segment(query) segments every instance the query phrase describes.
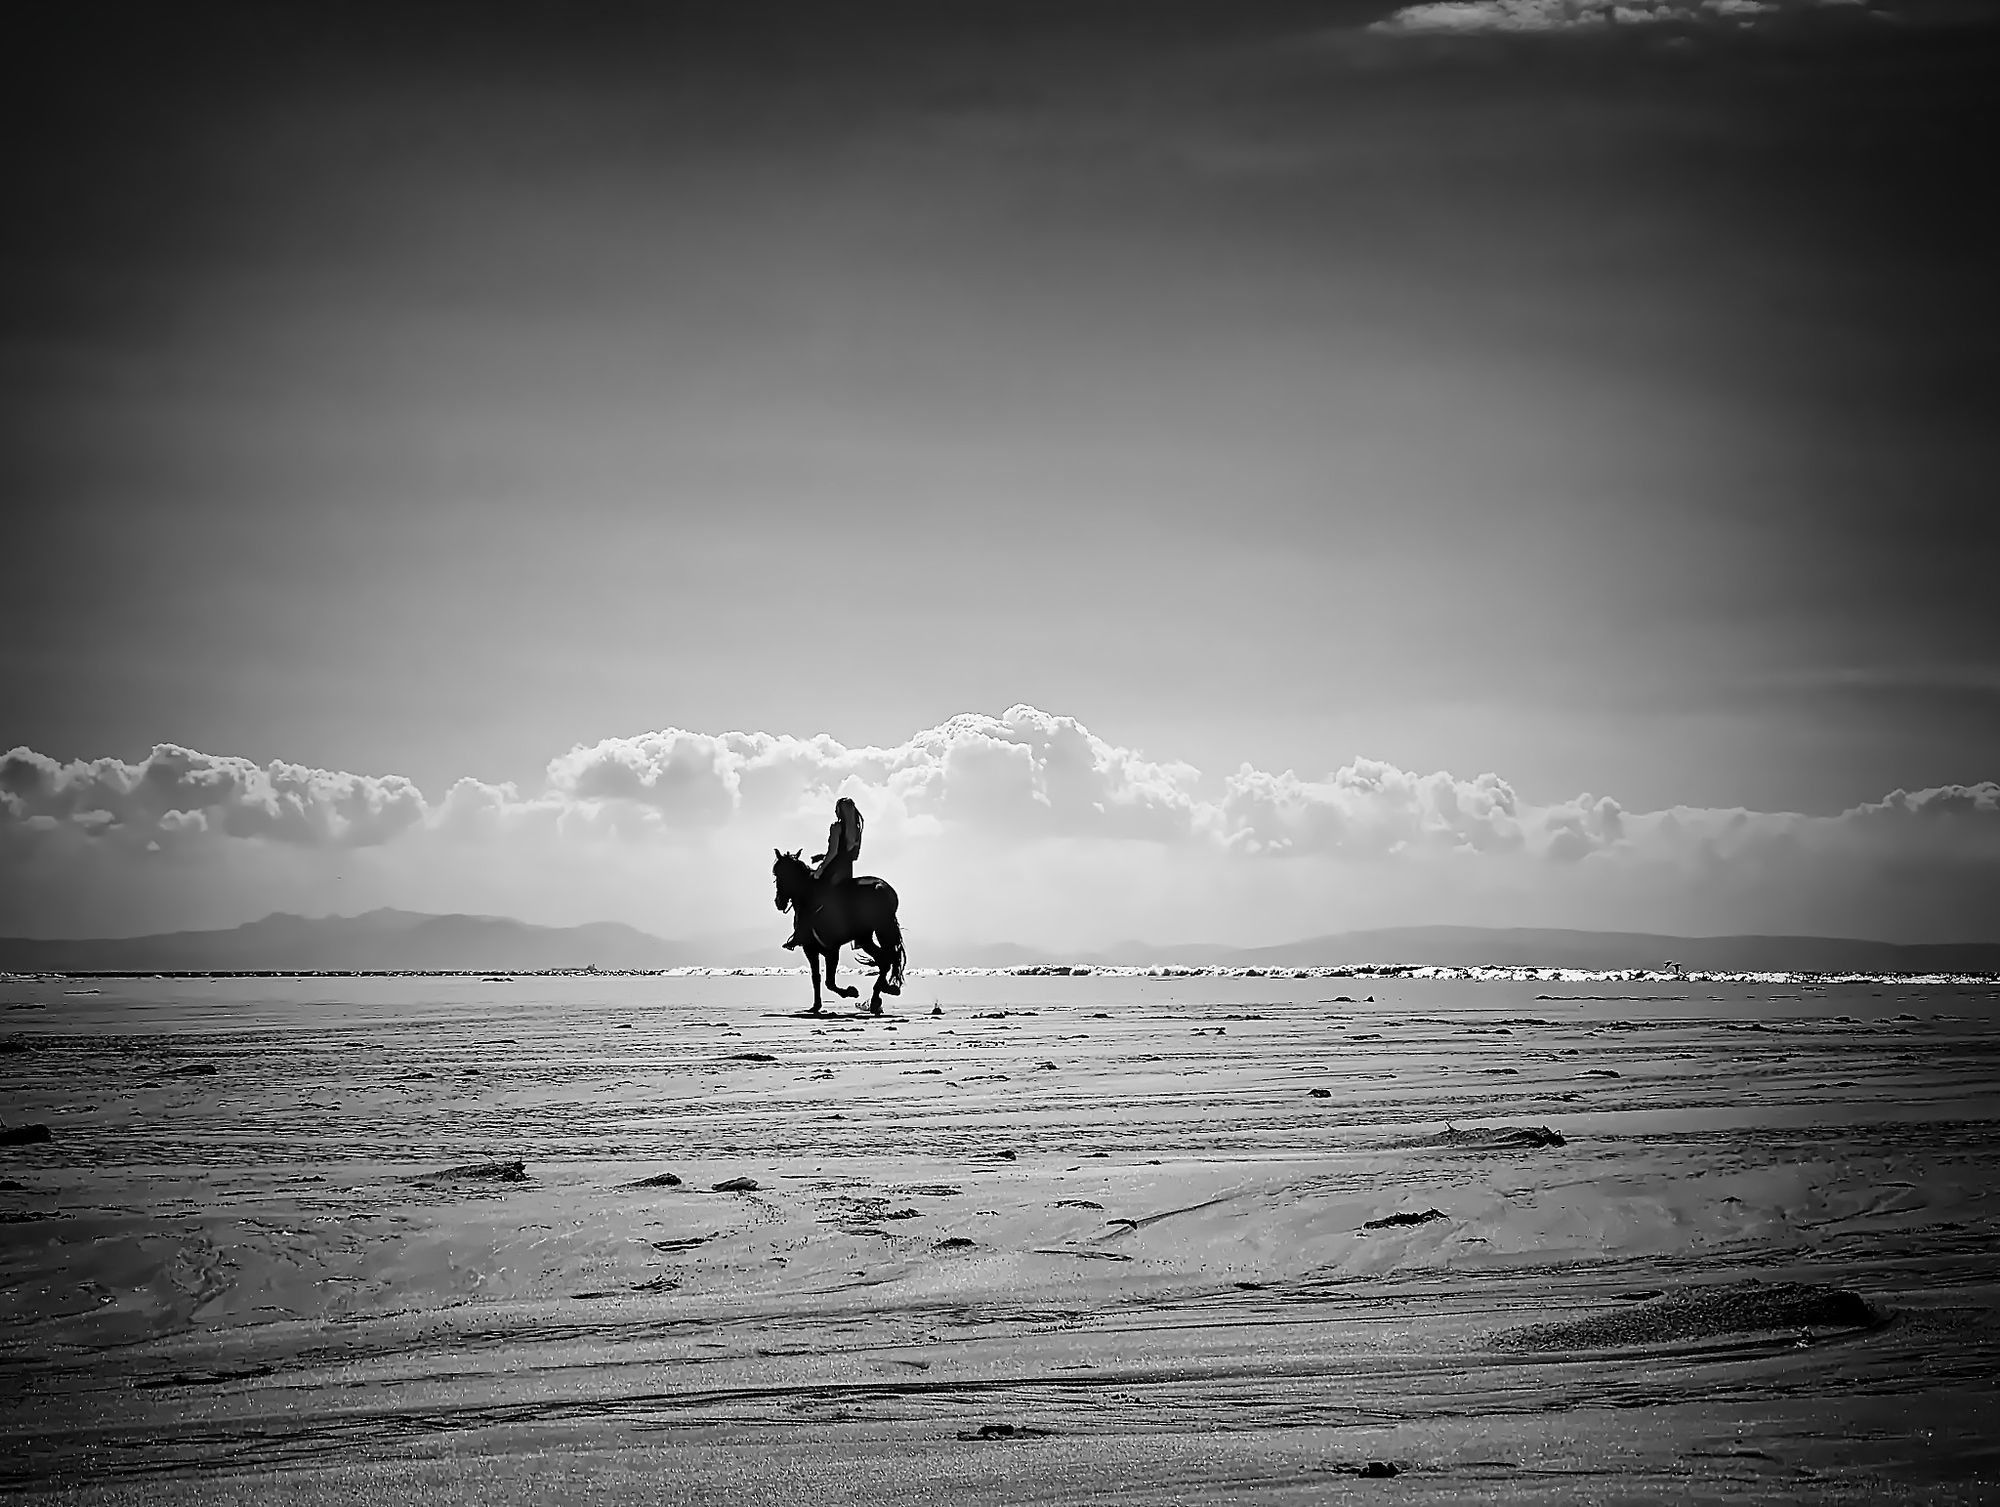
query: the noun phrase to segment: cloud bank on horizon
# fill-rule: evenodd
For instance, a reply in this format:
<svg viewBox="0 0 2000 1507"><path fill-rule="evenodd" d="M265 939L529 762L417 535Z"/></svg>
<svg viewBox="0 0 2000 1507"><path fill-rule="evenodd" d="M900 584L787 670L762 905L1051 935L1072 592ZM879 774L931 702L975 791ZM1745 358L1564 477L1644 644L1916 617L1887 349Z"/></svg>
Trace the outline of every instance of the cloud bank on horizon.
<svg viewBox="0 0 2000 1507"><path fill-rule="evenodd" d="M1617 29L1747 28L1812 10L1839 10L1881 16L1889 13L1871 11L1865 0L1677 0L1426 0L1397 10L1366 28L1376 35L1438 37L1606 32Z"/></svg>
<svg viewBox="0 0 2000 1507"><path fill-rule="evenodd" d="M960 715L891 747L848 747L829 737L668 729L577 746L550 761L540 790L463 778L435 798L405 778L251 762L162 744L136 764L113 758L62 763L21 747L0 758L0 931L80 935L239 922L273 908L352 911L378 904L499 912L552 923L615 918L677 936L771 924L767 849L816 846L836 795L855 797L869 819L864 868L895 881L920 935L1088 946L1132 936L1254 943L1349 927L1431 923L1597 926L1696 932L1788 931L1919 940L2000 940L2000 783L1903 790L1831 815L1686 807L1640 812L1590 793L1548 805L1526 801L1498 774L1417 773L1361 757L1319 779L1243 766L1220 777L1105 742L1077 720L1018 704L1000 716Z"/></svg>

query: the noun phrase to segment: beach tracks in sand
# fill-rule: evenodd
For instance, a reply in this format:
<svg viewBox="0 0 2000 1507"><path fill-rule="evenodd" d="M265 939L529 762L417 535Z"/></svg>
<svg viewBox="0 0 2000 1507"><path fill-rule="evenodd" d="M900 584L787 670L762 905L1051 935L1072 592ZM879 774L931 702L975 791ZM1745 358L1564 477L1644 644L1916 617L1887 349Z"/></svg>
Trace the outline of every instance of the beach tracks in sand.
<svg viewBox="0 0 2000 1507"><path fill-rule="evenodd" d="M1374 1001L1328 998L1324 980L916 977L903 1016L795 1018L773 979L122 981L74 996L57 981L8 980L0 1070L6 1125L40 1128L0 1143L0 1487L70 1501L306 1500L348 1478L380 1494L475 1500L469 1481L535 1483L563 1457L594 1460L642 1501L662 1470L732 1485L718 1500L780 1500L803 1469L826 1493L895 1501L1102 1500L1107 1480L1135 1499L1341 1500L1363 1490L1464 1499L1985 1500L1996 1488L1988 1439L1999 1380L2000 992L1983 986L1693 986L1640 1001L1541 984L1371 980Z"/></svg>

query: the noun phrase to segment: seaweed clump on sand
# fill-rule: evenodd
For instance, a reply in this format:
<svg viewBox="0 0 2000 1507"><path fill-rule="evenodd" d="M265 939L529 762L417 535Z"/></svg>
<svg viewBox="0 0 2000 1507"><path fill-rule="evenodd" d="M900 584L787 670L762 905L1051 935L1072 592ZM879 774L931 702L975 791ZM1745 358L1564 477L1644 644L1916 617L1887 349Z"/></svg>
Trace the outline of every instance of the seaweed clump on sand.
<svg viewBox="0 0 2000 1507"><path fill-rule="evenodd" d="M1765 1283L1752 1278L1743 1282L1683 1289L1655 1299L1562 1322L1525 1326L1495 1336L1501 1348L1528 1350L1590 1350L1718 1339L1722 1337L1806 1330L1858 1330L1881 1324L1882 1315L1855 1292L1823 1285L1785 1282Z"/></svg>
<svg viewBox="0 0 2000 1507"><path fill-rule="evenodd" d="M1433 1208L1420 1212L1399 1212L1381 1218L1365 1221L1362 1228L1366 1230L1375 1230L1418 1225L1449 1218L1443 1211Z"/></svg>
<svg viewBox="0 0 2000 1507"><path fill-rule="evenodd" d="M1476 1150L1505 1150L1563 1146L1566 1140L1560 1133L1546 1126L1505 1126L1486 1128L1459 1129L1448 1125L1434 1144L1456 1148Z"/></svg>
<svg viewBox="0 0 2000 1507"><path fill-rule="evenodd" d="M417 1181L428 1182L451 1181L522 1182L527 1179L524 1162L518 1159L509 1161L496 1161L455 1166L420 1175Z"/></svg>

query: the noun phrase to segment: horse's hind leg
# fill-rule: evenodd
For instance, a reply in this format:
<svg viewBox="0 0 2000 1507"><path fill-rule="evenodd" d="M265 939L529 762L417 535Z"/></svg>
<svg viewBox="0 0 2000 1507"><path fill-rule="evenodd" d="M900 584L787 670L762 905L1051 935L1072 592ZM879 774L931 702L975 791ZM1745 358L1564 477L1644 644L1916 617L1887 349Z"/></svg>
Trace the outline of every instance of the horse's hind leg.
<svg viewBox="0 0 2000 1507"><path fill-rule="evenodd" d="M809 1013L820 1013L822 1008L820 969L820 954L816 947L807 944L804 949L809 967L813 990L813 1002Z"/></svg>
<svg viewBox="0 0 2000 1507"><path fill-rule="evenodd" d="M854 999L859 993L858 988L839 985L835 980L835 976L840 949L836 946L827 953L826 978L827 987L834 993L844 998Z"/></svg>

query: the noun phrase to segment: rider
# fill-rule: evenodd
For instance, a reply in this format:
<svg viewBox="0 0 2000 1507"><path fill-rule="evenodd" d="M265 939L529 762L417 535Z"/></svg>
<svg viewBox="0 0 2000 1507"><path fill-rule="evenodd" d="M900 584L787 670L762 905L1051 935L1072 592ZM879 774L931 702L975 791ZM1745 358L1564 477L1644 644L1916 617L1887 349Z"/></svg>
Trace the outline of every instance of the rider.
<svg viewBox="0 0 2000 1507"><path fill-rule="evenodd" d="M815 893L823 898L837 885L852 880L862 841L863 819L856 805L850 798L843 796L836 800L834 822L830 825L825 854L815 856ZM808 920L802 909L795 906L795 927L792 935L783 946L787 949L796 949L806 940Z"/></svg>

